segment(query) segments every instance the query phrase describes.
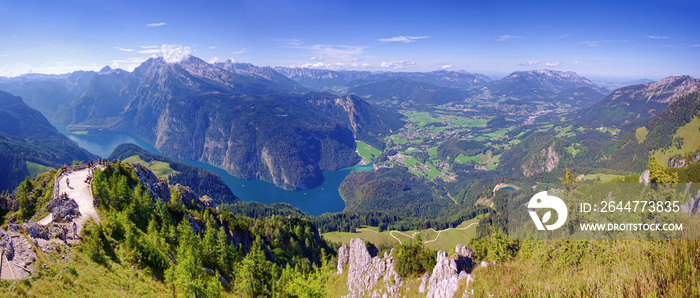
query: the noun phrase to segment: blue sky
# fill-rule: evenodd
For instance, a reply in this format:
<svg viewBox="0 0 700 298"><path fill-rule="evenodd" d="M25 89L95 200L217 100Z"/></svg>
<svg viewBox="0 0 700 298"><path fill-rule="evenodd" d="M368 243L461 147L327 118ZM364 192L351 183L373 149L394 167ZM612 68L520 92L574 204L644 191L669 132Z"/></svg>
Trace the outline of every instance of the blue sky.
<svg viewBox="0 0 700 298"><path fill-rule="evenodd" d="M0 76L15 76L31 71L37 73L63 73L81 69L97 70L106 65L131 70L151 55L163 55L163 48L192 54L207 61L223 61L229 59L261 65L399 71L463 70L491 75L504 75L513 71L545 68L572 71L591 77L660 78L671 75L687 74L700 77L700 1L320 1L160 1L0 1Z"/></svg>

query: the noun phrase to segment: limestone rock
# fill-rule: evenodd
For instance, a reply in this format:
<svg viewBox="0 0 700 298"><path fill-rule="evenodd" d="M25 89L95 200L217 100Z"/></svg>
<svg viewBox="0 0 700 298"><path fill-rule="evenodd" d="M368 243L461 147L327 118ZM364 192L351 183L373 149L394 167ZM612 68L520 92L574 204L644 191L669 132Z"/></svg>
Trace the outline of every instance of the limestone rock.
<svg viewBox="0 0 700 298"><path fill-rule="evenodd" d="M348 278L347 283L350 294L346 297L363 297L383 279L384 283L384 287L372 292L370 296L377 297L393 297L397 296L402 284L401 278L394 268L394 259L391 255L391 253L384 258L378 256L372 257L363 239L351 239L349 248L344 249L342 260L339 252L339 268L344 260L344 255L347 254L348 272ZM371 246L371 250L374 250L376 255L376 247Z"/></svg>
<svg viewBox="0 0 700 298"><path fill-rule="evenodd" d="M338 253L338 257L337 274L342 274L344 270L344 267L348 264L349 260L349 254L350 252L348 247L345 243L339 248Z"/></svg>
<svg viewBox="0 0 700 298"><path fill-rule="evenodd" d="M474 265L470 251L461 245L457 245L455 249L455 254L449 258L444 251L438 251L436 265L431 274L427 288L427 297L452 297L457 290L461 281L465 279L468 283L472 278L470 274Z"/></svg>
<svg viewBox="0 0 700 298"><path fill-rule="evenodd" d="M58 198L51 201L46 205L45 209L51 213L53 217L53 222L63 223L70 222L81 215L78 204L72 199L67 199Z"/></svg>
<svg viewBox="0 0 700 298"><path fill-rule="evenodd" d="M180 194L180 200L183 205L188 209L198 209L202 210L206 207L205 203L199 199L199 198L189 187L183 186L177 183L173 188L173 190Z"/></svg>
<svg viewBox="0 0 700 298"><path fill-rule="evenodd" d="M157 199L161 200L161 202L168 202L171 197L170 189L165 181L161 181L153 172L142 166L138 164L134 164L134 168L137 176L146 187L148 189L149 193L154 200Z"/></svg>
<svg viewBox="0 0 700 298"><path fill-rule="evenodd" d="M683 159L670 158L668 161L668 167L676 168L680 168L685 166L688 164L687 160Z"/></svg>
<svg viewBox="0 0 700 298"><path fill-rule="evenodd" d="M650 180L649 180L650 175L650 171L649 170L645 170L642 174L639 179L639 183L643 183L646 185L648 185Z"/></svg>

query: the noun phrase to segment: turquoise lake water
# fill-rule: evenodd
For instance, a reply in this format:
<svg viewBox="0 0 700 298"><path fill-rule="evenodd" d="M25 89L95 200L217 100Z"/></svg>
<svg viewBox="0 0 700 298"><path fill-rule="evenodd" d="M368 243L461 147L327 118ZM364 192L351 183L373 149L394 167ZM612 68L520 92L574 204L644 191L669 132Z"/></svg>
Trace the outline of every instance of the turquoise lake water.
<svg viewBox="0 0 700 298"><path fill-rule="evenodd" d="M316 188L300 191L287 191L277 187L273 184L262 180L246 180L237 178L220 168L198 161L180 160L185 163L212 171L220 176L233 193L244 201L254 201L269 204L284 202L292 205L311 215L318 215L329 212L341 212L345 206L338 189L345 177L353 171L373 171L373 165L359 165L334 171L323 171L324 182ZM108 157L117 146L123 143L133 143L151 152L160 154L156 148L143 140L126 134L116 133L110 133L90 135L81 135L71 134L65 129L65 125L54 124L60 132L90 152L104 158Z"/></svg>

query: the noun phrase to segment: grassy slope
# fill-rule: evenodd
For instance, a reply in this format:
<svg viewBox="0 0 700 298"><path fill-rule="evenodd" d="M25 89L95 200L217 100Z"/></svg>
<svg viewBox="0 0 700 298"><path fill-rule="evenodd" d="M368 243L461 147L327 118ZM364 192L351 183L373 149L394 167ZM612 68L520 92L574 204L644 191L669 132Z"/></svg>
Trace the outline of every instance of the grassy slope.
<svg viewBox="0 0 700 298"><path fill-rule="evenodd" d="M474 289L476 297L488 296L503 297L527 296L532 297L549 297L553 296L571 297L697 297L700 293L700 241L573 241L569 244L560 242L536 242L524 243L531 246L529 252L519 255L514 259L489 268L478 267L472 273L476 281L470 287ZM580 244L580 250L567 250L563 247L575 247Z"/></svg>
<svg viewBox="0 0 700 298"><path fill-rule="evenodd" d="M37 254L37 263L39 268L33 278L20 281L0 280L0 297L24 297L28 296L43 297L124 297L128 296L137 297L172 296L172 292L161 281L152 281L150 275L145 274L140 270L135 270L126 265L111 263L109 268L97 264L89 260L79 252L73 252L68 255L73 259L69 261L62 261L55 251L51 255L47 255L40 251ZM41 264L47 264L46 268L42 268Z"/></svg>
<svg viewBox="0 0 700 298"><path fill-rule="evenodd" d="M179 173L171 168L169 163L154 160L150 162L143 161L140 157L135 155L127 158L122 161L134 164L139 164L146 167L155 173L159 179L167 179L169 176L178 174Z"/></svg>
<svg viewBox="0 0 700 298"><path fill-rule="evenodd" d="M674 138L683 138L683 143L680 149L674 146L669 147L664 150L656 150L652 153L661 164L668 165L668 159L677 154L685 154L689 152L694 152L700 148L700 117L696 116L687 124L677 129L673 137Z"/></svg>
<svg viewBox="0 0 700 298"><path fill-rule="evenodd" d="M394 232L392 237L389 231L378 232L377 227L365 227L354 233L338 232L330 232L322 234L325 239L332 242L349 243L352 238L361 238L377 245L387 245L391 246L399 244L395 237L402 241L411 240L405 235L414 235L415 231ZM450 251L458 244L466 245L472 238L476 236L476 224L465 230L458 230L454 229L440 233L439 237L436 241L425 244L426 247L433 250L439 250ZM419 231L420 236L426 241L435 239L439 233L432 230L428 229ZM456 228L463 228L468 226L473 223L478 223L480 216L471 220L463 222Z"/></svg>
<svg viewBox="0 0 700 298"><path fill-rule="evenodd" d="M52 170L54 168L27 161L26 163L27 167L28 170L31 176L33 177L39 174Z"/></svg>
<svg viewBox="0 0 700 298"><path fill-rule="evenodd" d="M381 151L373 147L372 146L361 141L356 141L357 148L359 155L364 159L362 160L371 161L375 156L380 155Z"/></svg>

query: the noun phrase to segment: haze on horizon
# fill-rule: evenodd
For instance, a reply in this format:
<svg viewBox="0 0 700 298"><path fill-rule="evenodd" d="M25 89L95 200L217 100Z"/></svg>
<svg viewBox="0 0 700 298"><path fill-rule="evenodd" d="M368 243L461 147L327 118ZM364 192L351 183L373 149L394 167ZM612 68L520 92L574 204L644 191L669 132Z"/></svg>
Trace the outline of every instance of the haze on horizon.
<svg viewBox="0 0 700 298"><path fill-rule="evenodd" d="M402 1L213 1L186 3L130 1L111 2L70 0L62 2L0 1L0 76L16 76L28 73L64 73L79 70L98 70L106 65L131 71L142 62L154 55L191 54L211 62L230 59L262 66L285 66L323 68L341 70L402 71L465 70L498 77L514 71L546 68L574 72L590 77L658 78L684 74L700 77L700 22L697 17L700 7L697 1L549 1L533 3L524 1L431 1L417 3Z"/></svg>

